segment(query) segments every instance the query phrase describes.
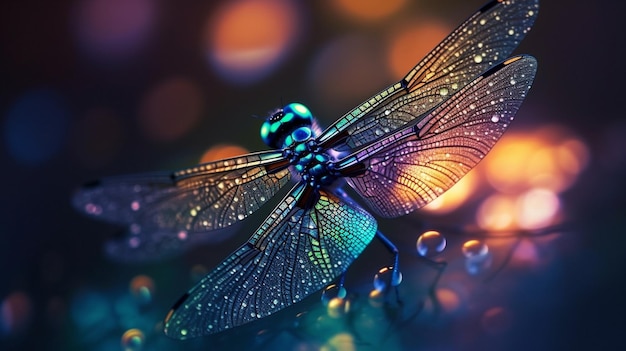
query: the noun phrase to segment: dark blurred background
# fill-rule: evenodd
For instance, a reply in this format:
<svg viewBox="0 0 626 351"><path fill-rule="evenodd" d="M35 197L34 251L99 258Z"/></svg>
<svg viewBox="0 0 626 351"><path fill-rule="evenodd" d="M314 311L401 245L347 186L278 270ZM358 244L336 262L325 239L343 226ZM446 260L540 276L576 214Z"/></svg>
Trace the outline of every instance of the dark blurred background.
<svg viewBox="0 0 626 351"><path fill-rule="evenodd" d="M181 168L212 159L265 148L258 136L261 118L288 101L303 102L325 126L368 97L398 79L463 20L484 4L482 0L357 1L353 0L294 1L24 0L0 4L0 106L2 203L0 214L0 350L157 350L258 349L329 350L431 350L614 349L622 345L626 322L626 248L625 229L626 123L621 107L626 72L621 57L624 39L622 2L543 0L537 22L516 53L530 53L539 60L538 78L511 128L489 157L444 199L403 219L380 221L381 228L401 247L404 281L399 290L404 305L369 294L373 275L390 260L379 242L371 245L348 273L349 298L340 307L322 304L317 294L303 304L230 336L181 342L163 337L161 321L174 301L229 251L243 242L260 220L215 244L199 247L183 255L154 262L130 264L106 257L102 248L120 229L85 218L71 208L71 193L83 182L108 175ZM434 240L448 239L446 248L429 263L416 254L416 240L427 230L438 230ZM472 247L482 256L486 259L469 262ZM438 282L436 272L444 261L448 263Z"/></svg>

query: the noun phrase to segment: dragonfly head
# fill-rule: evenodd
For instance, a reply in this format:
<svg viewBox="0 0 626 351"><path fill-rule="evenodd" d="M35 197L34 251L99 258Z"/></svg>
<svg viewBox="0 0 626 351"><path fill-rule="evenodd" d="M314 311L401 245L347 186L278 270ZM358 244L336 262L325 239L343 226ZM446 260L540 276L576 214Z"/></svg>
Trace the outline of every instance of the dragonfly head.
<svg viewBox="0 0 626 351"><path fill-rule="evenodd" d="M312 132L313 119L312 115L307 107L299 103L290 103L267 118L263 124L260 133L263 140L267 145L273 148L283 148L302 141L308 140L312 136Z"/></svg>

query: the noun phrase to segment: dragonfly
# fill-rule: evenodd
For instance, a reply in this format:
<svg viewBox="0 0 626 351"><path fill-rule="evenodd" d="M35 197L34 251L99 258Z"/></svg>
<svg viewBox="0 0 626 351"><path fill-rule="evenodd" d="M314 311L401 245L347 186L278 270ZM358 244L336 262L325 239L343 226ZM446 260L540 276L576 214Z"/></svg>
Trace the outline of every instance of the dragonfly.
<svg viewBox="0 0 626 351"><path fill-rule="evenodd" d="M73 197L73 205L88 216L128 227L128 236L111 244L108 251L114 256L151 256L176 251L246 220L288 184L292 186L245 243L229 255L176 302L165 318L164 331L169 336L182 339L217 333L266 317L296 303L340 278L374 238L379 237L395 254L392 276L399 277L397 249L378 229L374 215L390 218L406 215L429 203L450 188L482 160L509 126L526 96L535 77L537 61L530 55L510 56L532 26L538 13L538 0L491 0L461 24L398 82L389 86L348 112L322 131L310 110L302 103L290 103L272 113L262 124L260 133L269 150L206 163L177 171L105 178L82 186ZM362 199L363 206L352 199L344 189L346 185Z"/></svg>

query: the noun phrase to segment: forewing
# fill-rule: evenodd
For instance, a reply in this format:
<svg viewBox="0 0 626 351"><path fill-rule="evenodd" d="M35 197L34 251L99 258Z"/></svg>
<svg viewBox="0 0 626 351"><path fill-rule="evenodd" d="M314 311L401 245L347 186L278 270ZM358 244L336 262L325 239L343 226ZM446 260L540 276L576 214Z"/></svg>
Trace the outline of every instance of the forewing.
<svg viewBox="0 0 626 351"><path fill-rule="evenodd" d="M270 151L250 154L200 165L173 173L165 173L109 178L84 186L74 196L73 205L80 211L98 219L128 225L131 234L148 230L166 230L177 235L179 231L194 232L210 231L224 228L245 218L256 210L276 193L290 178L288 163L283 157L281 152Z"/></svg>
<svg viewBox="0 0 626 351"><path fill-rule="evenodd" d="M533 24L538 13L538 0L492 0L464 22L446 38L419 63L399 82L378 93L339 119L319 136L319 142L338 151L348 151L364 145L413 121L453 95L479 75L508 57L519 44Z"/></svg>
<svg viewBox="0 0 626 351"><path fill-rule="evenodd" d="M129 234L122 237L108 240L105 245L105 252L108 257L116 261L128 263L143 263L161 260L176 256L202 244L218 242L227 239L231 233L235 233L231 230L225 229L225 233L218 234L214 231L206 232L188 232L184 230L177 230L165 228L146 228L139 230L137 226L132 226ZM235 228L236 224L228 228Z"/></svg>
<svg viewBox="0 0 626 351"><path fill-rule="evenodd" d="M318 193L305 185L299 184L286 196L257 230L250 240L227 258L193 288L175 305L166 318L165 331L167 335L181 339L214 333L250 322L269 315L297 302L326 286L348 268L371 240L376 233L376 222L370 214L357 206L341 200L336 196L323 190Z"/></svg>
<svg viewBox="0 0 626 351"><path fill-rule="evenodd" d="M518 56L501 63L477 78L457 94L415 124L407 127L383 138L341 161L339 168L345 170L361 170L361 174L347 179L348 183L359 193L378 214L387 217L394 217L406 214L427 204L451 187L486 155L510 124L530 88L536 72L536 60L529 56Z"/></svg>

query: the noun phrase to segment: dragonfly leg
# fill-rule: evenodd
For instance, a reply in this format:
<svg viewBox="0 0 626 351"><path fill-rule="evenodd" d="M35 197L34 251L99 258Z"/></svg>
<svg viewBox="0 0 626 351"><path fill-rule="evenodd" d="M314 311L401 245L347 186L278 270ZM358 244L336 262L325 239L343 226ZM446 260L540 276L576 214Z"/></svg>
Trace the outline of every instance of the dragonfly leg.
<svg viewBox="0 0 626 351"><path fill-rule="evenodd" d="M391 269L391 279L390 284L394 289L396 293L396 298L398 302L402 302L399 297L398 286L402 281L402 275L399 268L399 250L382 232L378 231L376 233L376 237L381 241L394 257L393 258L393 263Z"/></svg>

